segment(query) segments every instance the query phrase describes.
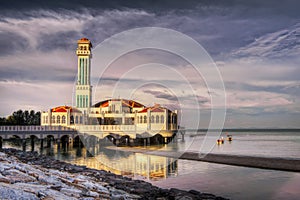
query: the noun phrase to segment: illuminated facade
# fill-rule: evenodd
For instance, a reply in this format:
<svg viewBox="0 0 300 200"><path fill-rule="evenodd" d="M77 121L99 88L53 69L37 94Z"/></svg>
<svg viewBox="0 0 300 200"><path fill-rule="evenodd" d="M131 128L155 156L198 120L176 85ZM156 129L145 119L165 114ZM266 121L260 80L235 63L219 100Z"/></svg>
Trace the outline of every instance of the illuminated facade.
<svg viewBox="0 0 300 200"><path fill-rule="evenodd" d="M91 99L92 99L91 73L92 43L87 38L83 38L77 41L78 45L76 52L78 58L78 62L77 71L78 69L75 97L76 102L75 107L67 106L61 106L51 109L47 112L42 112L41 117L41 125L62 126L66 126L81 130L94 131L92 134L99 137L104 137L110 134L124 135L131 132L130 138L136 138L136 134L143 138L148 138L158 134L164 137L172 137L175 133L177 129L177 111L174 112L157 104L152 107L147 107L140 103L132 100L122 99L109 99L92 105ZM100 136L99 132L103 133Z"/></svg>

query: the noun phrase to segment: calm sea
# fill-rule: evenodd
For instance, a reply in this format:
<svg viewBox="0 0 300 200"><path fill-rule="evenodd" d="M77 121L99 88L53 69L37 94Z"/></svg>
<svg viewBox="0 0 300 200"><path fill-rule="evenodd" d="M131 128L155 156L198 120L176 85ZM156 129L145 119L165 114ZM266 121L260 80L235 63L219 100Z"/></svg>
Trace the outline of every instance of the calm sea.
<svg viewBox="0 0 300 200"><path fill-rule="evenodd" d="M58 149L55 144L50 148L43 148L42 153L47 154L62 160L77 164L84 165L94 168L108 170L118 174L122 174L131 177L148 181L155 185L166 188L178 188L188 190L194 189L203 192L211 193L232 199L299 199L300 193L299 187L300 183L300 173L259 169L201 162L197 161L179 160L172 158L157 156L147 155L140 153L125 152L103 148L111 144L106 142L97 146L96 148L90 149L69 146L67 149ZM232 142L225 141L223 145L215 145L212 149L211 153L242 155L249 155L267 157L282 157L292 159L300 159L300 132L276 131L267 131L258 132L254 131L242 132L235 131L228 133L234 137ZM204 132L194 132L190 131L185 133L184 140L179 136L177 142L161 148L168 148L192 151L199 151L206 136ZM9 147L14 146L12 143L5 142L3 147ZM222 136L227 137L224 133ZM94 156L90 154L93 152Z"/></svg>

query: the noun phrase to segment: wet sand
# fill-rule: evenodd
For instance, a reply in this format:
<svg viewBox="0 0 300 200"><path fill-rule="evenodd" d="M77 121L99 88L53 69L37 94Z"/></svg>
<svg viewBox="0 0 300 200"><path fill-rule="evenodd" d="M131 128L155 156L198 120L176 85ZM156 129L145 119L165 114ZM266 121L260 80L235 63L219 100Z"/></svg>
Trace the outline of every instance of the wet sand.
<svg viewBox="0 0 300 200"><path fill-rule="evenodd" d="M300 172L300 159L281 158L273 157L244 156L238 155L216 154L211 154L203 155L196 152L173 152L153 150L144 148L126 147L108 147L106 148L123 151L128 151L136 153L142 153L152 155L171 157L182 159L200 161L231 165L240 166L268 169L287 171Z"/></svg>

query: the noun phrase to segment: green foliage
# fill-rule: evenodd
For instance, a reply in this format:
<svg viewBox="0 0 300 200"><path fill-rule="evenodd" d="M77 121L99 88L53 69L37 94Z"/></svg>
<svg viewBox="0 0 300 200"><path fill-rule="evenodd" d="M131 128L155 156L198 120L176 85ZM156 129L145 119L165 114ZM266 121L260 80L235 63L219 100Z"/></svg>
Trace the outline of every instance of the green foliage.
<svg viewBox="0 0 300 200"><path fill-rule="evenodd" d="M36 112L33 110L32 110L29 112L28 110L22 111L23 110L19 110L14 112L9 116L6 118L0 118L0 125L40 125L40 118L41 114L40 112Z"/></svg>

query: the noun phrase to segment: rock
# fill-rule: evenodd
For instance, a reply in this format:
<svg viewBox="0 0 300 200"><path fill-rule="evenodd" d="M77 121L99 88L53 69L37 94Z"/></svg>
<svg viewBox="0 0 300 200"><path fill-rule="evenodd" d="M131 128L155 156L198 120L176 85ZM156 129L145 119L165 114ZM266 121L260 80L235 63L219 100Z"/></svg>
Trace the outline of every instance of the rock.
<svg viewBox="0 0 300 200"><path fill-rule="evenodd" d="M201 193L199 191L193 190L191 190L188 192L194 195L200 195Z"/></svg>
<svg viewBox="0 0 300 200"><path fill-rule="evenodd" d="M84 193L85 196L94 197L99 197L99 194L96 192L90 191L86 191L88 192Z"/></svg>
<svg viewBox="0 0 300 200"><path fill-rule="evenodd" d="M7 170L6 173L5 177L10 180L11 183L24 182L34 182L36 179L35 178L28 175L20 171L13 169L9 169L11 170Z"/></svg>
<svg viewBox="0 0 300 200"><path fill-rule="evenodd" d="M11 188L10 187L1 185L0 190L0 195L1 199L10 199L27 200L38 200L39 198L35 195L24 191L19 189Z"/></svg>
<svg viewBox="0 0 300 200"><path fill-rule="evenodd" d="M82 191L74 188L63 188L59 191L62 193L68 196L79 198L81 193L82 193Z"/></svg>
<svg viewBox="0 0 300 200"><path fill-rule="evenodd" d="M0 182L6 183L10 183L10 180L4 176L3 177L0 173Z"/></svg>

